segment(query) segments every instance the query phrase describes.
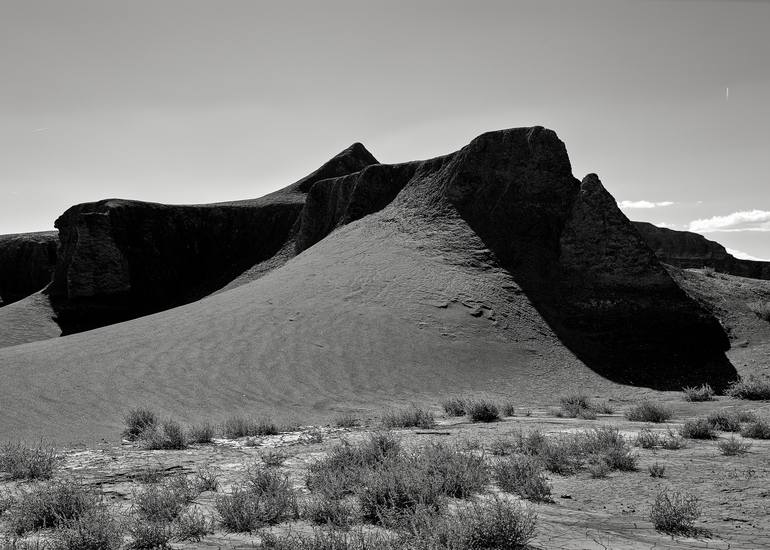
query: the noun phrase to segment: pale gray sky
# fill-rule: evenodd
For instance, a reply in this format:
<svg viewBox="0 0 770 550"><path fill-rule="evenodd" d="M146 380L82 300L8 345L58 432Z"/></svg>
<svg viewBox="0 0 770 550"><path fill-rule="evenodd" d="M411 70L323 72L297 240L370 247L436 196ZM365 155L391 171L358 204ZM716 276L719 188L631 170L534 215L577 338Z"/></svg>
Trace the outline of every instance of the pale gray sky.
<svg viewBox="0 0 770 550"><path fill-rule="evenodd" d="M576 177L595 171L632 218L696 229L735 250L770 260L770 184L767 168L770 145L770 2L732 0L394 1L122 0L0 0L0 233L48 229L59 214L73 203L116 197L175 203L196 203L256 197L293 182L354 141L362 141L382 163L435 156L457 149L484 130L538 124L553 128L567 144Z"/></svg>

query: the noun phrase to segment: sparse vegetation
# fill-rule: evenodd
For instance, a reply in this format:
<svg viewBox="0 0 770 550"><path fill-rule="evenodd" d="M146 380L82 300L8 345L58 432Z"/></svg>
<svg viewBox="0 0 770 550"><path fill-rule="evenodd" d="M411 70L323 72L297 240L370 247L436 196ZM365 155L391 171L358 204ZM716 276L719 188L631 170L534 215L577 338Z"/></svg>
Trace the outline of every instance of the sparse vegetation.
<svg viewBox="0 0 770 550"><path fill-rule="evenodd" d="M701 511L698 498L694 496L675 492L661 491L657 496L651 508L650 519L656 530L673 535L691 535L698 532L693 523L700 515Z"/></svg>
<svg viewBox="0 0 770 550"><path fill-rule="evenodd" d="M186 476L176 475L165 479L161 482L144 486L134 494L133 503L133 512L140 520L148 522L171 522L198 496L199 490Z"/></svg>
<svg viewBox="0 0 770 550"><path fill-rule="evenodd" d="M560 398L561 407L558 412L557 416L572 418L579 418L587 420L595 420L597 417L597 413L604 414L612 414L615 410L606 402L601 402L595 403L590 401L588 397L582 394L571 394Z"/></svg>
<svg viewBox="0 0 770 550"><path fill-rule="evenodd" d="M701 418L697 418L692 420L687 420L680 429L680 433L682 437L690 439L714 439L716 434L712 424L707 419Z"/></svg>
<svg viewBox="0 0 770 550"><path fill-rule="evenodd" d="M662 404L650 401L643 401L629 409L626 413L626 419L633 421L659 423L665 422L673 416L672 412Z"/></svg>
<svg viewBox="0 0 770 550"><path fill-rule="evenodd" d="M500 419L500 413L496 404L488 400L474 400L467 403L466 411L469 417L472 422L493 422Z"/></svg>
<svg viewBox="0 0 770 550"><path fill-rule="evenodd" d="M635 440L634 444L645 449L651 449L655 448L661 444L661 436L657 433L648 428L643 428L638 434Z"/></svg>
<svg viewBox="0 0 770 550"><path fill-rule="evenodd" d="M725 393L729 396L734 398L748 400L770 400L770 379L761 379L755 376L751 376L746 379L740 379L731 383Z"/></svg>
<svg viewBox="0 0 770 550"><path fill-rule="evenodd" d="M451 417L457 417L464 416L466 413L467 401L460 397L450 397L446 399L442 402L442 406L446 414Z"/></svg>
<svg viewBox="0 0 770 550"><path fill-rule="evenodd" d="M354 522L356 518L355 510L351 504L345 500L339 499L333 499L320 495L310 495L304 502L301 508L301 517L306 520L318 525L328 525L339 528L349 528Z"/></svg>
<svg viewBox="0 0 770 550"><path fill-rule="evenodd" d="M118 550L123 544L123 525L111 515L105 506L99 506L64 523L52 535L50 550Z"/></svg>
<svg viewBox="0 0 770 550"><path fill-rule="evenodd" d="M127 529L131 539L128 548L135 550L164 550L169 548L168 544L172 539L174 533L174 529L171 523L160 521L152 521L142 518L133 518L129 524Z"/></svg>
<svg viewBox="0 0 770 550"><path fill-rule="evenodd" d="M190 443L204 444L211 443L217 432L217 429L215 425L209 422L201 422L203 423L196 424L190 427L187 434Z"/></svg>
<svg viewBox="0 0 770 550"><path fill-rule="evenodd" d="M267 451L260 456L261 460L264 465L268 467L279 467L285 462L288 457L288 455L283 452L279 451Z"/></svg>
<svg viewBox="0 0 770 550"><path fill-rule="evenodd" d="M713 400L715 393L709 384L704 384L697 387L686 387L682 388L684 400L691 402L701 402Z"/></svg>
<svg viewBox="0 0 770 550"><path fill-rule="evenodd" d="M712 411L707 417L707 420L712 426L716 430L728 432L739 432L741 427L741 422L748 422L757 418L752 413L740 412L725 410Z"/></svg>
<svg viewBox="0 0 770 550"><path fill-rule="evenodd" d="M770 422L762 418L758 418L754 421L749 423L742 428L740 433L742 437L757 439L770 439Z"/></svg>
<svg viewBox="0 0 770 550"><path fill-rule="evenodd" d="M220 472L210 466L204 466L196 469L194 481L196 492L202 492L209 491L216 492L219 487L219 481Z"/></svg>
<svg viewBox="0 0 770 550"><path fill-rule="evenodd" d="M740 440L733 435L732 435L727 439L719 441L717 445L724 456L733 456L747 453L751 447L751 443Z"/></svg>
<svg viewBox="0 0 770 550"><path fill-rule="evenodd" d="M184 512L179 515L174 522L173 529L174 534L173 539L181 541L191 541L198 542L205 536L214 532L214 522L206 517L203 513L196 509L192 509Z"/></svg>
<svg viewBox="0 0 770 550"><path fill-rule="evenodd" d="M514 455L498 460L494 464L492 469L494 479L501 490L516 494L525 499L544 502L551 501L551 488L544 473L541 461L532 456L524 455Z"/></svg>
<svg viewBox="0 0 770 550"><path fill-rule="evenodd" d="M59 466L59 457L55 448L42 441L35 447L28 447L20 442L9 442L0 447L0 472L6 472L13 480L25 479L29 480L50 479Z"/></svg>
<svg viewBox="0 0 770 550"><path fill-rule="evenodd" d="M279 433L277 426L269 420L265 419L256 419L239 416L233 416L226 419L222 426L222 433L227 438L233 439L243 437L248 437L274 435Z"/></svg>
<svg viewBox="0 0 770 550"><path fill-rule="evenodd" d="M126 427L123 433L123 437L130 441L134 441L140 438L146 430L154 428L158 422L158 418L155 412L147 408L134 408L124 414L124 423Z"/></svg>
<svg viewBox="0 0 770 550"><path fill-rule="evenodd" d="M353 428L359 426L361 422L359 418L353 414L349 413L345 413L337 416L334 420L334 426L341 428Z"/></svg>
<svg viewBox="0 0 770 550"><path fill-rule="evenodd" d="M506 401L501 404L499 408L502 416L507 417L515 417L515 404L510 401Z"/></svg>
<svg viewBox="0 0 770 550"><path fill-rule="evenodd" d="M761 300L748 303L747 306L756 316L765 321L770 321L770 302Z"/></svg>
<svg viewBox="0 0 770 550"><path fill-rule="evenodd" d="M277 524L286 519L298 518L299 513L296 496L287 477L271 469L253 467L248 470L246 483L239 487L235 487L230 494L219 496L216 500L215 507L221 518L222 524L228 529L238 532L250 532L265 526Z"/></svg>
<svg viewBox="0 0 770 550"><path fill-rule="evenodd" d="M435 427L436 423L433 413L425 409L414 406L404 409L387 411L382 417L381 421L383 426L387 429L400 428L409 428L414 427L428 429Z"/></svg>

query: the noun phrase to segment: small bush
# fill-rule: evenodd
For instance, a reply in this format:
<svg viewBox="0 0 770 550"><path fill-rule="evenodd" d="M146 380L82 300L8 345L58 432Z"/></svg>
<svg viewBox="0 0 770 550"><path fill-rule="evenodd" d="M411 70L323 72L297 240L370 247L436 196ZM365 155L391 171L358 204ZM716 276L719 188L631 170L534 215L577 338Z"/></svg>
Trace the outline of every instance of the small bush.
<svg viewBox="0 0 770 550"><path fill-rule="evenodd" d="M697 497L676 492L661 491L657 496L651 508L650 519L656 530L672 535L692 535L699 531L693 527L693 523L701 514L699 501Z"/></svg>
<svg viewBox="0 0 770 550"><path fill-rule="evenodd" d="M7 472L13 480L26 479L30 480L41 479L50 479L60 464L60 458L55 448L41 441L36 447L28 447L19 442L14 443L9 442L0 447L0 471Z"/></svg>
<svg viewBox="0 0 770 550"><path fill-rule="evenodd" d="M624 438L615 427L600 427L575 435L576 446L584 453L604 461L610 469L622 471L635 471L637 467L637 457L628 446Z"/></svg>
<svg viewBox="0 0 770 550"><path fill-rule="evenodd" d="M275 468L279 467L285 462L288 457L288 455L280 451L267 451L261 455L260 459L265 466Z"/></svg>
<svg viewBox="0 0 770 550"><path fill-rule="evenodd" d="M739 432L741 427L739 415L732 411L724 410L711 412L707 417L707 420L715 430L730 432Z"/></svg>
<svg viewBox="0 0 770 550"><path fill-rule="evenodd" d="M349 413L345 413L337 416L334 420L334 426L341 428L352 428L356 427L360 425L360 419L356 416Z"/></svg>
<svg viewBox="0 0 770 550"><path fill-rule="evenodd" d="M215 425L209 422L204 422L202 423L191 426L188 431L188 438L190 443L204 444L211 443L216 434L217 430Z"/></svg>
<svg viewBox="0 0 770 550"><path fill-rule="evenodd" d="M648 467L648 471L651 477L656 478L660 478L664 477L665 471L665 466L661 464L660 465L657 461Z"/></svg>
<svg viewBox="0 0 770 550"><path fill-rule="evenodd" d="M10 512L9 523L11 531L19 535L44 528L56 527L78 518L96 509L100 502L99 495L79 481L71 480L51 481L38 485L16 497Z"/></svg>
<svg viewBox="0 0 770 550"><path fill-rule="evenodd" d="M134 494L133 505L134 514L143 521L152 522L172 522L199 494L198 490L183 474L165 479L159 483L144 486L141 490Z"/></svg>
<svg viewBox="0 0 770 550"><path fill-rule="evenodd" d="M501 490L518 495L522 498L535 501L546 502L551 501L551 488L545 475L540 461L532 456L522 455L514 455L495 462L492 469L494 478Z"/></svg>
<svg viewBox="0 0 770 550"><path fill-rule="evenodd" d="M168 419L163 421L158 425L143 431L140 438L145 449L152 450L178 450L187 448L187 437L181 425L178 422Z"/></svg>
<svg viewBox="0 0 770 550"><path fill-rule="evenodd" d="M730 397L747 400L770 400L770 380L762 379L752 376L747 379L740 379L731 383L725 393Z"/></svg>
<svg viewBox="0 0 770 550"><path fill-rule="evenodd" d="M509 401L505 401L507 402L502 403L499 408L502 416L507 417L515 417L515 404Z"/></svg>
<svg viewBox="0 0 770 550"><path fill-rule="evenodd" d="M495 456L507 456L513 454L517 449L517 443L513 440L500 437L497 437L491 441L489 445L489 452Z"/></svg>
<svg viewBox="0 0 770 550"><path fill-rule="evenodd" d="M207 491L216 492L219 487L219 471L209 466L204 466L196 469L195 478L194 476L195 491L199 493Z"/></svg>
<svg viewBox="0 0 770 550"><path fill-rule="evenodd" d="M690 439L714 439L716 434L712 425L707 419L702 418L698 418L693 420L687 420L680 429L680 433L682 437Z"/></svg>
<svg viewBox="0 0 770 550"><path fill-rule="evenodd" d="M747 304L749 310L753 312L758 317L766 321L770 321L770 302L766 301L755 301Z"/></svg>
<svg viewBox="0 0 770 550"><path fill-rule="evenodd" d="M433 413L427 410L414 406L406 409L388 411L383 416L381 421L384 427L388 429L418 427L418 428L429 429L435 427L436 423Z"/></svg>
<svg viewBox="0 0 770 550"><path fill-rule="evenodd" d="M124 423L126 427L123 433L123 437L130 441L134 441L140 438L144 431L155 427L159 421L154 411L147 408L134 408L124 414Z"/></svg>
<svg viewBox="0 0 770 550"><path fill-rule="evenodd" d="M724 456L733 456L747 453L751 447L751 443L742 441L738 439L733 434L730 438L718 442L718 447Z"/></svg>
<svg viewBox="0 0 770 550"><path fill-rule="evenodd" d="M355 522L355 515L353 507L344 500L332 499L317 495L311 495L303 504L301 514L302 518L312 523L319 525L328 525L340 528L348 528Z"/></svg>
<svg viewBox="0 0 770 550"><path fill-rule="evenodd" d="M599 479L606 478L612 470L606 461L600 458L601 457L597 457L589 461L587 468L591 477L595 479Z"/></svg>
<svg viewBox="0 0 770 550"><path fill-rule="evenodd" d="M682 388L684 400L691 402L701 402L713 400L715 393L709 384L704 384L698 387L686 387Z"/></svg>
<svg viewBox="0 0 770 550"><path fill-rule="evenodd" d="M169 548L168 544L172 540L174 533L174 529L172 524L161 521L151 521L141 518L135 518L130 522L127 530L131 538L128 548L136 550L161 550Z"/></svg>
<svg viewBox="0 0 770 550"><path fill-rule="evenodd" d="M761 439L770 439L770 422L764 419L758 419L749 423L741 429L741 436L746 438Z"/></svg>
<svg viewBox="0 0 770 550"><path fill-rule="evenodd" d="M453 417L457 417L464 416L466 413L467 401L460 397L449 397L442 402L442 406L444 410L447 415Z"/></svg>
<svg viewBox="0 0 770 550"><path fill-rule="evenodd" d="M589 420L595 420L597 417L597 413L604 414L614 414L614 409L606 402L591 402L588 397L582 394L571 394L560 398L561 407L559 417L578 418Z"/></svg>
<svg viewBox="0 0 770 550"><path fill-rule="evenodd" d="M477 400L467 403L467 413L472 422L493 422L500 419L500 414L498 408L493 402L485 400Z"/></svg>
<svg viewBox="0 0 770 550"><path fill-rule="evenodd" d="M666 407L661 404L649 401L644 401L636 405L626 412L626 419L633 421L660 423L666 422L673 416L671 411Z"/></svg>
<svg viewBox="0 0 770 550"><path fill-rule="evenodd" d="M661 445L661 438L659 434L653 431L648 428L643 428L638 434L635 440L635 445L642 448L647 449L652 449L660 445Z"/></svg>
<svg viewBox="0 0 770 550"><path fill-rule="evenodd" d="M673 431L674 430L669 429L667 434L660 439L660 444L663 449L670 450L679 450L687 447L686 439L680 434Z"/></svg>
<svg viewBox="0 0 770 550"><path fill-rule="evenodd" d="M205 536L214 532L214 523L198 510L194 509L180 514L174 522L173 529L173 539L179 541L190 541L199 542Z"/></svg>
<svg viewBox="0 0 770 550"><path fill-rule="evenodd" d="M61 528L53 532L50 550L118 550L123 544L123 525L112 516L104 506L99 506L94 509L64 523Z"/></svg>
<svg viewBox="0 0 770 550"><path fill-rule="evenodd" d="M221 522L224 527L236 532L250 532L268 525L273 525L288 519L294 519L298 517L298 510L296 497L286 477L270 479L266 476L260 475L256 476L251 472L249 482L243 487L235 487L230 494L220 496L216 499L215 507L221 518Z"/></svg>
<svg viewBox="0 0 770 550"><path fill-rule="evenodd" d="M277 435L279 432L277 426L272 422L266 419L254 419L241 416L232 416L225 420L222 427L222 433L227 438L233 439L243 437L247 437L273 435Z"/></svg>
<svg viewBox="0 0 770 550"><path fill-rule="evenodd" d="M455 448L439 443L433 443L418 449L413 453L412 458L417 468L423 470L425 476L435 477L439 479L442 494L457 498L468 498L474 493L482 491L489 478L489 473L483 456L461 452Z"/></svg>

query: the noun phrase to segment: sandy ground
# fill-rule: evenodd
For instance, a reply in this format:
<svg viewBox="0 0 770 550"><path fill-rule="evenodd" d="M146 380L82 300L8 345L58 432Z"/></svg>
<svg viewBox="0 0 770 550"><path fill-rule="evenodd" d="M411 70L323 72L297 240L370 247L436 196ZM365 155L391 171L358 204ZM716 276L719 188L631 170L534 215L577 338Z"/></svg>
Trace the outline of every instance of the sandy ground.
<svg viewBox="0 0 770 550"><path fill-rule="evenodd" d="M690 441L686 448L672 451L636 449L639 456L639 470L635 472L614 472L604 479L592 479L587 472L567 477L549 474L554 502L541 504L525 503L537 512L539 520L535 549L628 549L671 548L756 549L770 547L770 441L754 441L749 454L733 457L722 456L714 441ZM288 474L297 490L304 491L305 468L342 439L354 440L364 437L370 428L347 430L322 426L323 442L310 442L309 429L257 439L258 446L244 446L245 440L216 440L215 445L200 445L181 451L147 451L131 445L107 445L73 448L67 451L62 475L75 475L102 489L112 504L127 511L139 485L135 475L150 467L164 469L166 474L194 473L197 467L205 465L217 469L221 475L219 492L226 492L239 481L243 470L266 452L279 450L289 456L280 469ZM619 413L629 405L623 402L613 402L618 413L600 416L596 421L556 418L547 408L530 409L532 416L523 416L525 408L516 409L519 416L490 424L472 424L463 419L442 419L438 431L448 431L449 435L421 435L409 430L398 431L407 447L438 439L484 449L494 440L520 430L539 429L551 434L603 425L615 426L631 440L646 424L628 421ZM656 532L649 521L650 506L660 489L683 491L698 497L702 504L702 515L695 525L711 533L697 538L672 537ZM665 425L653 425L653 430L675 429L686 418L725 408L751 410L770 417L770 404L744 402L723 398L709 403L687 403L673 393L666 402L675 410L675 417ZM259 541L259 535L229 533L218 529L199 543L175 543L173 548L247 548ZM205 492L192 505L214 518L215 492ZM649 476L647 469L654 461L666 466L665 478L657 479ZM298 522L276 528L309 531L309 524ZM14 485L6 480L2 488L14 490ZM489 492L498 491L490 485Z"/></svg>

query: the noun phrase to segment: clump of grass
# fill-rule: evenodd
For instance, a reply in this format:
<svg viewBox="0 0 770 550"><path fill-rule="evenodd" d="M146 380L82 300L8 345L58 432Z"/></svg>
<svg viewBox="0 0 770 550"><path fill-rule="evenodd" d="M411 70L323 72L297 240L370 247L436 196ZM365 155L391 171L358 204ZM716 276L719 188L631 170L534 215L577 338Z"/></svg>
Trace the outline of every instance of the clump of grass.
<svg viewBox="0 0 770 550"><path fill-rule="evenodd" d="M180 541L190 541L199 542L205 536L214 532L214 522L198 510L194 509L183 512L175 519L173 527L174 539Z"/></svg>
<svg viewBox="0 0 770 550"><path fill-rule="evenodd" d="M419 428L428 429L435 427L436 423L433 413L425 409L414 406L404 409L387 411L382 417L381 422L386 429L415 427Z"/></svg>
<svg viewBox="0 0 770 550"><path fill-rule="evenodd" d="M660 478L664 477L665 473L665 465L660 464L656 460L656 462L648 467L649 476L655 478Z"/></svg>
<svg viewBox="0 0 770 550"><path fill-rule="evenodd" d="M660 423L666 422L673 416L672 412L662 404L650 401L643 401L634 406L626 412L626 419L633 421Z"/></svg>
<svg viewBox="0 0 770 550"><path fill-rule="evenodd" d="M247 481L243 486L235 487L230 494L218 496L214 506L221 517L222 526L237 532L250 532L268 525L274 525L286 519L296 519L299 514L296 495L287 476L278 473L274 470L258 468L252 468L247 471Z"/></svg>
<svg viewBox="0 0 770 550"><path fill-rule="evenodd" d="M591 402L588 397L582 394L576 393L561 397L560 402L561 407L559 411L559 417L578 418L589 420L595 420L597 417L597 413L602 414L614 414L614 409L606 402Z"/></svg>
<svg viewBox="0 0 770 550"><path fill-rule="evenodd" d="M592 478L598 479L606 478L612 470L605 460L602 460L600 456L593 459L589 459L587 467L588 471Z"/></svg>
<svg viewBox="0 0 770 550"><path fill-rule="evenodd" d="M334 425L339 428L352 428L356 427L360 425L360 419L356 415L349 413L345 413L337 416L334 420Z"/></svg>
<svg viewBox="0 0 770 550"><path fill-rule="evenodd" d="M661 438L659 434L655 432L648 428L643 428L638 434L635 440L634 444L639 447L646 449L653 449L661 444Z"/></svg>
<svg viewBox="0 0 770 550"><path fill-rule="evenodd" d="M770 302L766 301L755 301L747 304L749 310L753 312L758 317L766 321L770 321Z"/></svg>
<svg viewBox="0 0 770 550"><path fill-rule="evenodd" d="M660 491L657 496L651 508L650 519L655 529L671 535L692 535L698 532L693 523L702 514L698 497L677 492Z"/></svg>
<svg viewBox="0 0 770 550"><path fill-rule="evenodd" d="M222 426L222 433L227 438L233 439L243 437L276 435L280 432L277 427L272 421L265 419L257 419L240 416L233 416L226 419Z"/></svg>
<svg viewBox="0 0 770 550"><path fill-rule="evenodd" d="M686 439L679 433L675 432L670 428L669 428L666 435L661 438L660 444L663 449L670 450L677 450L685 448L687 446Z"/></svg>
<svg viewBox="0 0 770 550"><path fill-rule="evenodd" d="M281 466L285 462L288 457L288 455L280 451L267 451L260 456L261 460L264 465L268 467L276 468Z"/></svg>
<svg viewBox="0 0 770 550"><path fill-rule="evenodd" d="M322 431L316 428L312 428L314 429L309 430L303 434L303 442L310 444L318 444L324 442L324 436Z"/></svg>
<svg viewBox="0 0 770 550"><path fill-rule="evenodd" d="M79 481L71 480L48 481L34 487L30 490L23 492L15 498L8 519L11 531L19 535L44 528L57 527L95 510L100 505L100 496L94 491Z"/></svg>
<svg viewBox="0 0 770 550"><path fill-rule="evenodd" d="M516 494L525 499L542 502L551 502L551 487L544 473L542 463L535 457L524 455L513 455L504 459L497 460L492 467L493 476L500 489L507 492Z"/></svg>
<svg viewBox="0 0 770 550"><path fill-rule="evenodd" d="M440 481L440 489L442 494L455 498L468 498L474 493L482 491L489 478L489 473L483 456L463 452L454 447L440 443L433 443L417 449L411 457L418 469L424 470L426 476L436 476Z"/></svg>
<svg viewBox="0 0 770 550"><path fill-rule="evenodd" d="M105 506L99 506L63 523L52 535L49 550L118 550L123 545L123 525L111 515Z"/></svg>
<svg viewBox="0 0 770 550"><path fill-rule="evenodd" d="M707 419L701 418L697 418L692 420L687 420L680 429L680 433L682 437L690 439L713 439L717 437L712 424Z"/></svg>
<svg viewBox="0 0 770 550"><path fill-rule="evenodd" d="M145 431L154 428L157 424L159 420L155 412L148 408L134 408L125 413L123 418L125 426L123 433L123 437L130 441L134 441L140 438Z"/></svg>
<svg viewBox="0 0 770 550"><path fill-rule="evenodd" d="M770 400L770 380L766 379L761 379L755 376L751 376L746 379L740 379L731 383L725 393L730 397L747 400Z"/></svg>
<svg viewBox="0 0 770 550"><path fill-rule="evenodd" d="M17 480L22 479L34 480L39 479L50 479L59 466L60 458L54 447L40 441L36 447L28 447L20 442L9 442L0 447L0 471L8 473L11 479Z"/></svg>
<svg viewBox="0 0 770 550"><path fill-rule="evenodd" d="M144 448L150 450L179 450L187 448L187 436L179 423L171 419L166 419L155 426L147 429L142 432L140 439Z"/></svg>
<svg viewBox="0 0 770 550"><path fill-rule="evenodd" d="M186 476L178 475L164 479L161 483L147 485L133 495L133 512L140 520L151 523L164 522L171 522L198 496L199 490Z"/></svg>
<svg viewBox="0 0 770 550"><path fill-rule="evenodd" d="M490 442L488 449L493 456L507 456L513 454L517 449L517 445L515 441L509 438L497 437Z"/></svg>
<svg viewBox="0 0 770 550"><path fill-rule="evenodd" d="M127 530L131 538L128 548L135 550L161 550L169 548L168 544L172 539L174 535L174 529L171 523L160 521L151 521L141 518L134 518L129 524Z"/></svg>
<svg viewBox="0 0 770 550"><path fill-rule="evenodd" d="M697 387L685 387L682 389L684 401L692 402L701 402L713 400L715 393L711 386L707 383Z"/></svg>
<svg viewBox="0 0 770 550"><path fill-rule="evenodd" d="M475 400L469 402L466 408L467 414L472 422L493 422L500 419L500 413L496 404L487 400Z"/></svg>
<svg viewBox="0 0 770 550"><path fill-rule="evenodd" d="M737 438L733 434L728 439L719 441L717 445L724 456L733 456L747 453L751 447L751 443L742 441Z"/></svg>
<svg viewBox="0 0 770 550"><path fill-rule="evenodd" d="M733 411L726 410L712 411L707 417L707 420L712 426L716 430L728 432L739 432L741 427L741 419L745 417L745 414L739 414Z"/></svg>
<svg viewBox="0 0 770 550"><path fill-rule="evenodd" d="M446 414L451 417L458 417L466 415L467 400L461 397L453 396L454 397L449 397L443 400L442 406Z"/></svg>
<svg viewBox="0 0 770 550"><path fill-rule="evenodd" d="M203 422L192 426L188 429L188 439L190 443L206 444L211 443L217 432L217 428L213 423L207 422Z"/></svg>
<svg viewBox="0 0 770 550"><path fill-rule="evenodd" d="M501 415L505 417L515 417L515 404L510 401L506 401L501 404L499 408Z"/></svg>
<svg viewBox="0 0 770 550"><path fill-rule="evenodd" d="M770 439L770 422L764 419L758 418L754 421L750 422L741 429L741 436L746 438L761 439Z"/></svg>

